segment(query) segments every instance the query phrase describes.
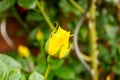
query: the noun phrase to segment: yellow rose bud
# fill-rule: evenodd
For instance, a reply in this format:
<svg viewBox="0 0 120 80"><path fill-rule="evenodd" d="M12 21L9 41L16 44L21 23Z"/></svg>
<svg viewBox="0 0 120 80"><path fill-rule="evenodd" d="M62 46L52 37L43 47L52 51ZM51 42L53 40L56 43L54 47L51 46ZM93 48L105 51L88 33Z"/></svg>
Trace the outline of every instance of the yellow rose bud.
<svg viewBox="0 0 120 80"><path fill-rule="evenodd" d="M26 46L20 45L19 44L18 49L19 55L22 57L28 58L30 54L29 50Z"/></svg>
<svg viewBox="0 0 120 80"><path fill-rule="evenodd" d="M70 32L62 29L62 28L59 27L58 30L52 33L46 44L46 50L49 55L59 58L64 58L68 53L69 48L69 44Z"/></svg>
<svg viewBox="0 0 120 80"><path fill-rule="evenodd" d="M40 31L39 30L36 34L36 40L38 40L39 41L42 37L42 32Z"/></svg>
<svg viewBox="0 0 120 80"><path fill-rule="evenodd" d="M106 79L106 80L110 80L110 75L108 75Z"/></svg>

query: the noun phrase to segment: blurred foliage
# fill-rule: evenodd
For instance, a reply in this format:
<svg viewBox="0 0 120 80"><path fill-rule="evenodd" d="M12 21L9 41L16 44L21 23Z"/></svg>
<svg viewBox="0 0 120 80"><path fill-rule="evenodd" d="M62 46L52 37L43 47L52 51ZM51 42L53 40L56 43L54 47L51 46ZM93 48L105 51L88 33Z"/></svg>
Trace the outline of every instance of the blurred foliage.
<svg viewBox="0 0 120 80"><path fill-rule="evenodd" d="M36 0L0 0L0 20L5 19L13 18L18 21L20 25L22 28L21 35L27 35L27 41L25 45L26 45L30 48L39 49L38 53L37 51L37 56L31 51L31 55L29 59L30 65L31 66L33 71L37 71L38 72L33 72L30 77L29 77L30 73L27 65L26 64L25 59L19 57L18 53L15 49L15 51L4 52L8 55L12 57L18 61L18 62L7 56L0 55L0 80L20 80L25 80L25 78L31 80L41 80L43 74L44 76L45 72L45 71L47 67L47 62L46 57L47 55L44 50L44 45L47 40L49 35L51 31L42 15L38 8L36 4ZM112 75L113 79L114 80L119 80L120 78L120 9L118 6L120 3L116 3L115 0L97 0L96 6L96 25L98 49L99 55L98 53L99 65L98 71L100 80L105 80L108 74ZM43 0L45 1L44 5L44 9L46 13L50 19L53 24L57 21L62 28L69 30L73 33L75 27L79 19L82 15L69 1L70 0ZM49 59L49 61L54 61L52 62L57 64L51 67L55 69L50 72L48 79L49 80L89 80L90 77L88 73L81 63L80 63L75 55L75 53L73 49L70 56L64 60L58 61L52 60L54 59ZM89 53L88 46L89 36L88 23L87 25L88 19L86 19L81 28L79 34L79 44L80 48L84 53L88 55ZM87 7L87 4L88 0L75 0L83 9L84 11ZM36 40L36 34L39 30L41 31L44 37L40 40ZM8 77L5 77L7 73ZM13 75L14 76L16 77L13 79ZM3 57L8 57L7 59ZM24 75L25 77L22 76Z"/></svg>

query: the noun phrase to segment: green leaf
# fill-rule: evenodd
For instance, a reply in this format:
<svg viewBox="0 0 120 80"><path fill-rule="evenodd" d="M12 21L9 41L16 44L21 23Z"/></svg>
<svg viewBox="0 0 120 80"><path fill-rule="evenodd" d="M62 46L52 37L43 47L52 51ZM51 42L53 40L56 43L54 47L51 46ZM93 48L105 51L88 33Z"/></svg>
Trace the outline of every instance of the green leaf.
<svg viewBox="0 0 120 80"><path fill-rule="evenodd" d="M112 62L111 56L107 49L107 48L100 44L98 47L98 50L100 54L98 56L99 60L103 63L103 62L107 64L111 64Z"/></svg>
<svg viewBox="0 0 120 80"><path fill-rule="evenodd" d="M16 0L3 0L1 1L0 2L0 12L2 12L6 10L12 6L14 5L15 1Z"/></svg>
<svg viewBox="0 0 120 80"><path fill-rule="evenodd" d="M23 7L28 9L32 9L36 7L36 0L17 0L18 4Z"/></svg>
<svg viewBox="0 0 120 80"><path fill-rule="evenodd" d="M115 65L113 68L113 72L116 74L120 75L120 66L119 65Z"/></svg>
<svg viewBox="0 0 120 80"><path fill-rule="evenodd" d="M36 66L35 70L40 73L43 74L44 74L47 68L47 65L45 64L40 64Z"/></svg>
<svg viewBox="0 0 120 80"><path fill-rule="evenodd" d="M119 44L118 49L119 55L120 53L120 46Z"/></svg>
<svg viewBox="0 0 120 80"><path fill-rule="evenodd" d="M2 54L0 54L0 59L3 63L4 62L5 65L10 69L21 69L21 66L17 61L10 57L6 55Z"/></svg>
<svg viewBox="0 0 120 80"><path fill-rule="evenodd" d="M39 45L36 39L36 34L39 29L39 27L38 27L34 29L29 33L28 39L28 43L33 46L38 46Z"/></svg>
<svg viewBox="0 0 120 80"><path fill-rule="evenodd" d="M25 78L21 75L20 70L16 69L12 70L10 70L8 77L8 79L6 80L25 80Z"/></svg>
<svg viewBox="0 0 120 80"><path fill-rule="evenodd" d="M80 39L81 42L85 42L87 39L88 33L87 35L88 31L88 30L86 26L84 24L83 27L82 26L78 35L80 38Z"/></svg>
<svg viewBox="0 0 120 80"><path fill-rule="evenodd" d="M7 74L8 70L7 66L0 60L0 80L4 80Z"/></svg>
<svg viewBox="0 0 120 80"><path fill-rule="evenodd" d="M34 72L30 75L29 80L43 80L43 76L40 74L36 72Z"/></svg>
<svg viewBox="0 0 120 80"><path fill-rule="evenodd" d="M35 40L36 32L37 34L37 29L33 29L30 34L29 36L29 40Z"/></svg>
<svg viewBox="0 0 120 80"><path fill-rule="evenodd" d="M119 63L120 59L120 54L116 54L114 62L113 71L115 73L119 75L120 75L120 61Z"/></svg>
<svg viewBox="0 0 120 80"><path fill-rule="evenodd" d="M74 79L75 77L75 73L71 68L67 67L61 67L56 71L56 75L61 78L64 79Z"/></svg>
<svg viewBox="0 0 120 80"><path fill-rule="evenodd" d="M75 15L80 16L80 14L79 10L78 10L73 6L69 4L69 1L65 0L61 0L59 3L59 5L65 15L68 16L69 12L73 12ZM66 7L65 8L65 6L66 6Z"/></svg>
<svg viewBox="0 0 120 80"><path fill-rule="evenodd" d="M64 14L67 15L71 10L70 5L67 0L61 0L59 3L60 8L62 9ZM65 8L65 6L66 6L66 7Z"/></svg>
<svg viewBox="0 0 120 80"><path fill-rule="evenodd" d="M119 29L117 29L119 28L114 26L113 28L111 25L107 24L105 27L106 33L108 37L108 38L113 39L116 37L116 34Z"/></svg>
<svg viewBox="0 0 120 80"><path fill-rule="evenodd" d="M69 67L73 69L71 70L74 70L75 73L80 74L78 73L86 72L86 70L84 66L77 60L72 57L68 57L69 63Z"/></svg>
<svg viewBox="0 0 120 80"><path fill-rule="evenodd" d="M27 17L27 21L43 21L44 20L42 16L41 17L40 13L34 11L30 11L29 13L28 11Z"/></svg>

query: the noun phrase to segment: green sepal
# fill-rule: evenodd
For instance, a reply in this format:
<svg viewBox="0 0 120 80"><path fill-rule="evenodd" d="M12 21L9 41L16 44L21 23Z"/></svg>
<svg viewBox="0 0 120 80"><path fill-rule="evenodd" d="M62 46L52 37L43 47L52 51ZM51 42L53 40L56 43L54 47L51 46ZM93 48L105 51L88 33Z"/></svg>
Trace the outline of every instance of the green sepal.
<svg viewBox="0 0 120 80"><path fill-rule="evenodd" d="M58 67L62 67L61 66L64 62L64 60L62 59L55 58L51 56L48 56L47 58L48 64L51 68L52 69L54 70L60 68Z"/></svg>
<svg viewBox="0 0 120 80"><path fill-rule="evenodd" d="M49 42L48 44L49 40L48 39L45 45L45 50L48 54L48 50Z"/></svg>
<svg viewBox="0 0 120 80"><path fill-rule="evenodd" d="M0 0L0 13L8 9L14 5L16 0Z"/></svg>

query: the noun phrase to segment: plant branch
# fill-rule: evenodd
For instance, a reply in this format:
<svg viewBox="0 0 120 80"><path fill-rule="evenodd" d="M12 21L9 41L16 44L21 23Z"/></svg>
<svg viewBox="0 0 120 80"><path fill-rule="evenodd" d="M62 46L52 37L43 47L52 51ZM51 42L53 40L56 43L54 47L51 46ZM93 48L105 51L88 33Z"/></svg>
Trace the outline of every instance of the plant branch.
<svg viewBox="0 0 120 80"><path fill-rule="evenodd" d="M1 35L6 42L10 47L12 50L15 50L15 45L11 38L9 36L7 32L7 24L6 20L2 20L0 27L1 33Z"/></svg>
<svg viewBox="0 0 120 80"><path fill-rule="evenodd" d="M82 13L84 13L85 12L80 5L77 4L74 0L70 0L71 4L75 7Z"/></svg>
<svg viewBox="0 0 120 80"><path fill-rule="evenodd" d="M81 17L74 31L74 37L73 38L75 51L77 56L80 61L84 66L90 74L91 76L92 78L92 75L93 77L92 72L89 66L83 59L81 51L79 50L78 43L78 33L81 26L85 18L88 11L88 9L87 9L83 16L82 15L82 19Z"/></svg>
<svg viewBox="0 0 120 80"><path fill-rule="evenodd" d="M91 60L92 59L88 56L84 55L84 53L81 53L82 58L86 61L90 62Z"/></svg>
<svg viewBox="0 0 120 80"><path fill-rule="evenodd" d="M48 74L49 76L50 70L51 70L49 64L45 73L44 80L47 80Z"/></svg>
<svg viewBox="0 0 120 80"><path fill-rule="evenodd" d="M98 54L97 47L96 38L97 40L96 33L96 28L95 30L96 26L95 15L95 6L96 8L95 4L96 0L92 0L91 3L91 5L89 13L89 35L90 39L89 42L90 40L89 45L89 50L92 61L91 65L93 72L93 76L94 74L93 79L94 80L98 80L98 70L97 69L98 65L97 54Z"/></svg>
<svg viewBox="0 0 120 80"><path fill-rule="evenodd" d="M40 2L37 0L37 5L41 13L48 24L51 30L55 29L54 28L54 26L48 17L44 10L44 8L43 1Z"/></svg>
<svg viewBox="0 0 120 80"><path fill-rule="evenodd" d="M27 57L26 59L26 63L30 73L32 73L32 69L29 61Z"/></svg>

